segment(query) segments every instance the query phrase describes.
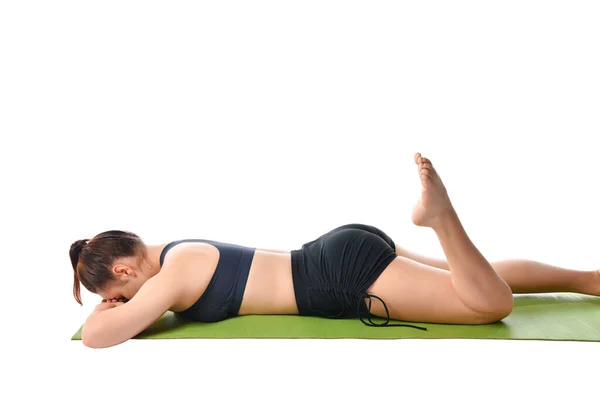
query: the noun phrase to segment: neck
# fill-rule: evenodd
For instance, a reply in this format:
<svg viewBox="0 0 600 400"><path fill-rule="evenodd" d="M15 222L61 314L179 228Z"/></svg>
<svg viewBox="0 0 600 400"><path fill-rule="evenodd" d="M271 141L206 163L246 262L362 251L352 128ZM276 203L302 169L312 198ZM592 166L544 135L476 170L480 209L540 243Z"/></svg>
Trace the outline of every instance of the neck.
<svg viewBox="0 0 600 400"><path fill-rule="evenodd" d="M161 269L160 262L160 255L165 246L164 244L160 245L147 245L148 258L147 262L151 268L149 272L153 276L158 273Z"/></svg>

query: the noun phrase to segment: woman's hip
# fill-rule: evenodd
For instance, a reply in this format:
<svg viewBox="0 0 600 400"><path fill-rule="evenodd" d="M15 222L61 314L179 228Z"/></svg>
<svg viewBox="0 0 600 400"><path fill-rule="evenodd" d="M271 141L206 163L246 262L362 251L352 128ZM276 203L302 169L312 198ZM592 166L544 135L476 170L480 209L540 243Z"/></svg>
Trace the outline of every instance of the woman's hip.
<svg viewBox="0 0 600 400"><path fill-rule="evenodd" d="M319 315L332 318L342 318L357 317L357 307L364 297L365 292L396 256L394 243L390 237L378 228L363 224L347 224L334 229L314 240L303 245L301 249L291 251L292 263L292 275L298 310L301 315Z"/></svg>

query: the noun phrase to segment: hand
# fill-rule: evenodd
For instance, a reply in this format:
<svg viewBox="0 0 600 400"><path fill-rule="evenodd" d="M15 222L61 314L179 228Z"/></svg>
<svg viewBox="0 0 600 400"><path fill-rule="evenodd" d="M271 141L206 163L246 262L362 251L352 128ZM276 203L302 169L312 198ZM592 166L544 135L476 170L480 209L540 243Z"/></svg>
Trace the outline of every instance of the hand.
<svg viewBox="0 0 600 400"><path fill-rule="evenodd" d="M103 299L102 302L125 302L128 300L124 298L110 298L108 299Z"/></svg>
<svg viewBox="0 0 600 400"><path fill-rule="evenodd" d="M94 312L97 312L105 310L119 306L124 304L126 303L119 299L103 299L102 302L95 307Z"/></svg>

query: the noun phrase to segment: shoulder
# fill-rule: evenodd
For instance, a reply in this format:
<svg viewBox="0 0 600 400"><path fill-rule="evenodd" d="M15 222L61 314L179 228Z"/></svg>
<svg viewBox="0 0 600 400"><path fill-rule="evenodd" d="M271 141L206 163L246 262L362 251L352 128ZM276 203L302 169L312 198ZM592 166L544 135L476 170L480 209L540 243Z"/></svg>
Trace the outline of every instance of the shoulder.
<svg viewBox="0 0 600 400"><path fill-rule="evenodd" d="M171 306L172 311L189 308L189 298L197 299L206 288L219 262L219 252L217 248L209 244L201 243L187 243L175 246L165 258L160 272L150 279L156 278L160 281L157 285L174 292L174 300ZM210 274L206 273L210 270Z"/></svg>
<svg viewBox="0 0 600 400"><path fill-rule="evenodd" d="M164 256L162 267L163 270L175 265L179 265L192 263L200 259L206 261L214 258L217 262L220 256L219 248L211 244L203 242L178 242L170 245L170 247Z"/></svg>
<svg viewBox="0 0 600 400"><path fill-rule="evenodd" d="M175 245L165 255L161 269L161 273L165 278L178 279L182 279L184 282L189 280L193 275L198 272L198 266L200 265L208 268L217 266L220 256L218 248L211 244L200 242L183 242Z"/></svg>

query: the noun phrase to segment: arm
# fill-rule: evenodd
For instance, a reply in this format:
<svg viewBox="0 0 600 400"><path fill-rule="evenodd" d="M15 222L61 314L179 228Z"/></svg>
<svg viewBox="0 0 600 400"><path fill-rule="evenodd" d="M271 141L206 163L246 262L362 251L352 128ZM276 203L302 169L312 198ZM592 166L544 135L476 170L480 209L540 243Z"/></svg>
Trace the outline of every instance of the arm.
<svg viewBox="0 0 600 400"><path fill-rule="evenodd" d="M163 268L160 272L146 281L135 295L126 303L122 303L111 308L96 310L88 317L82 329L82 343L88 347L95 348L108 347L119 344L137 335L153 323L171 308L183 289L183 274L184 266L174 265L169 268ZM168 261L176 263L178 257L174 256Z"/></svg>

